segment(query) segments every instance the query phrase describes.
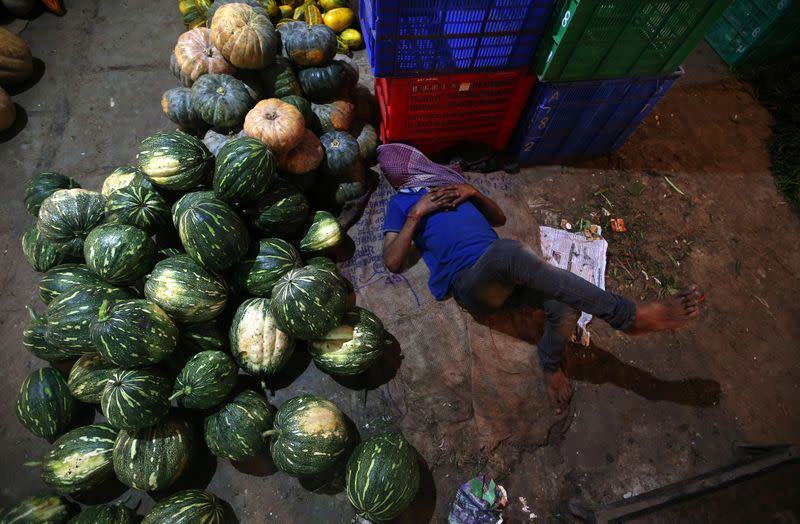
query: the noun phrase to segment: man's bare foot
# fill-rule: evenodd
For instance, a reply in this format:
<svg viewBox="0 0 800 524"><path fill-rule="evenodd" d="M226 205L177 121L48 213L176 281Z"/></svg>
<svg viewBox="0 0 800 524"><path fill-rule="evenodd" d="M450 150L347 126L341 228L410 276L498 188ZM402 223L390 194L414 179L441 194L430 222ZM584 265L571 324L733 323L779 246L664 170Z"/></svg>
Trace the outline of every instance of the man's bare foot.
<svg viewBox="0 0 800 524"><path fill-rule="evenodd" d="M554 407L556 414L561 414L567 407L573 395L573 390L569 380L562 370L560 369L554 372L545 372L544 377L548 395L552 406Z"/></svg>
<svg viewBox="0 0 800 524"><path fill-rule="evenodd" d="M637 306L636 317L632 327L625 332L630 335L638 335L644 333L680 329L699 316L699 303L705 298L696 286L692 286L667 299L648 302Z"/></svg>

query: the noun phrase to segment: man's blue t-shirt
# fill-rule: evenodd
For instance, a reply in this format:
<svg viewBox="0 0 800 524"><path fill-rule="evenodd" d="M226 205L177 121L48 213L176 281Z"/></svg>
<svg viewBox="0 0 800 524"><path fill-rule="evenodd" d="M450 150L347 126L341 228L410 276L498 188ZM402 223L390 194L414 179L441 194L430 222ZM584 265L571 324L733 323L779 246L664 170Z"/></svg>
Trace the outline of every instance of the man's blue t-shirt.
<svg viewBox="0 0 800 524"><path fill-rule="evenodd" d="M458 272L473 265L477 260L498 237L482 213L471 202L467 201L450 211L440 210L426 216L420 223L413 239L430 271L429 288L435 298L442 301L447 295L454 278ZM397 193L389 200L384 221L384 232L399 232L404 224L409 211L428 190L422 190L415 193Z"/></svg>

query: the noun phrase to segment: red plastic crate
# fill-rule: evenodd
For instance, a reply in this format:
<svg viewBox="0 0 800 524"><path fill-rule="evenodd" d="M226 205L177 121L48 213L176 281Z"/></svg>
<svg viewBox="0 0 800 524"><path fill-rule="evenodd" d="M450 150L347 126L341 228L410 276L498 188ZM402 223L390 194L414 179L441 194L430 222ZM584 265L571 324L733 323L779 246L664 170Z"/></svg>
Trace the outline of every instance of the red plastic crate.
<svg viewBox="0 0 800 524"><path fill-rule="evenodd" d="M426 153L432 154L463 141L484 143L499 151L504 149L508 143L521 112L535 83L535 76L526 70L490 73L474 73L415 78L375 78L375 91L382 115L381 136L383 143L396 142L407 142Z"/></svg>

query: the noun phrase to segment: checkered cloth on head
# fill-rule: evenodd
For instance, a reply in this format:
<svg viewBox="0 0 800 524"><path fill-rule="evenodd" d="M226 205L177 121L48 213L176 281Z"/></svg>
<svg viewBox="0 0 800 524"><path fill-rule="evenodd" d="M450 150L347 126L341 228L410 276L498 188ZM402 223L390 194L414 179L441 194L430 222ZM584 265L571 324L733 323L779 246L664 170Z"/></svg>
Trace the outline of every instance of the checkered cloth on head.
<svg viewBox="0 0 800 524"><path fill-rule="evenodd" d="M435 187L456 184L468 183L461 173L449 167L432 162L420 151L410 146L403 144L386 144L378 147L378 161L384 175L391 185L397 189L408 189L422 187Z"/></svg>

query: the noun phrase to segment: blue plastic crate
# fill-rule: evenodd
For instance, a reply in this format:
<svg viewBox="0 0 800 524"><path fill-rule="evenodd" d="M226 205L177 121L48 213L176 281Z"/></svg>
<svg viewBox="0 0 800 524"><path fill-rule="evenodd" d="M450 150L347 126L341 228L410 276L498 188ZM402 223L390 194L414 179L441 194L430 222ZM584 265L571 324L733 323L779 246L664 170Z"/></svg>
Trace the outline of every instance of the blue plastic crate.
<svg viewBox="0 0 800 524"><path fill-rule="evenodd" d="M541 33L549 18L555 0L359 0L359 11L363 34L374 75L378 77L411 77L463 72L478 72L529 67Z"/></svg>
<svg viewBox="0 0 800 524"><path fill-rule="evenodd" d="M672 74L665 76L570 82L540 83L535 87L517 127L509 150L516 155L520 164L537 164L591 157L611 153L621 146L669 89L676 79L684 74L682 68Z"/></svg>

